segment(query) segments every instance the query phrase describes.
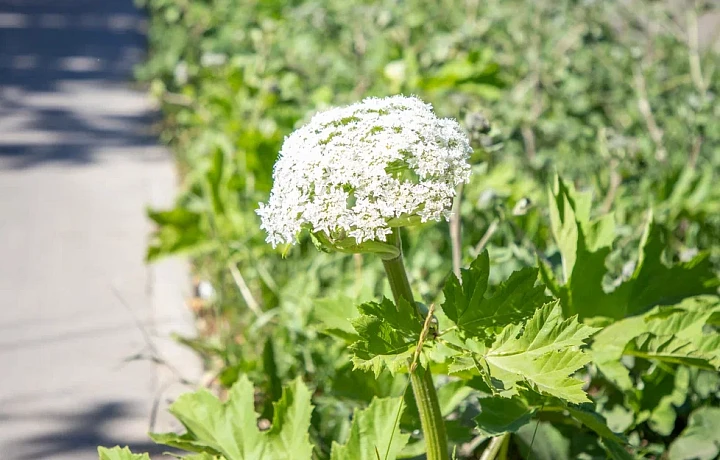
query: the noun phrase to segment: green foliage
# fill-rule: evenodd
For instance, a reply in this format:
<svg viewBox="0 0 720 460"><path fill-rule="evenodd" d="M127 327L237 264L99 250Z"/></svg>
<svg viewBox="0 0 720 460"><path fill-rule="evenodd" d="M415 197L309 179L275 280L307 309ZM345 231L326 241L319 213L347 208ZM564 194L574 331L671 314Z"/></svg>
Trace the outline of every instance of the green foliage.
<svg viewBox="0 0 720 460"><path fill-rule="evenodd" d="M227 401L223 403L206 390L182 395L171 407L170 411L185 427L186 433L182 435L170 433L152 435L153 440L159 443L194 452L219 455L228 460L245 460L261 458L265 456L280 459L310 459L313 447L309 440L307 431L312 410L309 390L299 381L295 381L291 386L284 389L282 397L274 406L274 414L270 430L262 432L258 429L253 399L254 388L247 378L243 377L230 389Z"/></svg>
<svg viewBox="0 0 720 460"><path fill-rule="evenodd" d="M171 412L184 426L187 433L180 435L174 433L150 434L155 442L195 453L184 456L185 460L257 460L265 458L303 460L313 458L313 446L309 441L308 428L313 407L310 403L310 392L302 382L296 381L282 390L282 397L274 405L274 416L269 431L259 431L253 401L255 389L244 375L229 391L227 401L221 402L205 389L182 395L171 407ZM333 443L331 456L332 460L376 458L395 460L410 436L400 432L399 424L404 408L402 397L395 398L374 399L366 409L354 411L349 440L343 444ZM150 460L148 454L132 454L129 449L98 447L100 460Z"/></svg>
<svg viewBox="0 0 720 460"><path fill-rule="evenodd" d="M379 459L395 460L398 454L408 441L409 435L399 433L399 422L403 409L403 398L374 399L365 410L355 412L353 416L353 422L348 441L343 445L333 444L331 460L347 460L381 458Z"/></svg>
<svg viewBox="0 0 720 460"><path fill-rule="evenodd" d="M672 364L683 364L713 370L720 366L718 359L720 351L720 334L708 325L708 321L716 312L720 311L720 301L715 297L694 297L669 307L657 307L643 315L630 317L606 327L594 337L592 351L596 365L621 389L629 391L633 386L628 377L628 371L623 369L621 362L622 356L632 356L644 359Z"/></svg>
<svg viewBox="0 0 720 460"><path fill-rule="evenodd" d="M720 368L720 334L712 325L711 319L720 307L717 297L706 296L690 298L676 305L656 307L643 315L626 318L605 328L595 336L591 351L595 365L603 377L622 393L624 403L635 410L634 416L629 416L629 425L638 425L646 421L656 433L668 436L674 431L677 418L682 413L680 408L693 399L693 390L690 385L690 368L695 368L694 372L708 372L713 376ZM640 368L639 361L645 361L656 366L643 373L632 372L634 367ZM707 400L707 392L703 399Z"/></svg>
<svg viewBox="0 0 720 460"><path fill-rule="evenodd" d="M479 338L486 333L529 318L538 308L550 299L544 294L544 286L535 286L538 274L537 270L529 267L516 272L506 281L497 287L495 294L489 298L485 298L490 270L489 254L485 251L473 261L468 269L461 269L462 284L458 278L451 276L444 288L445 300L442 307L446 316L457 325L458 329L468 336Z"/></svg>
<svg viewBox="0 0 720 460"><path fill-rule="evenodd" d="M200 352L219 371L219 383L229 388L247 376L257 385L252 406L269 420L282 385L299 378L312 383L314 411L307 428L317 459L330 459L333 442L341 446L351 435L350 415L376 398L400 397L423 324L412 306L377 300L390 293L380 275L382 266L370 255L317 254L310 238L276 252L266 244L254 210L270 191L272 167L284 137L316 110L373 96L411 92L432 103L439 115L457 117L473 140L473 177L458 204L463 236L453 241L445 224L428 224L404 233L404 252L416 298L439 307L418 357L439 378L449 436L463 453L476 425L486 434L513 431L508 454L536 458L661 456L680 448L684 426L719 405L717 273L720 263L720 188L715 185L720 170L719 79L713 77L718 51L694 45L696 19L707 9L703 2L679 10L665 2L626 1L426 0L363 2L330 1L138 0L150 13L150 57L137 73L163 106L162 138L178 152L184 185L173 209L147 211L156 228L146 253L149 261L180 252L192 256L197 276L211 283L216 294L204 300L198 312L204 338L182 341ZM469 267L458 279L449 274L454 246ZM400 422L406 433L419 428L410 400ZM422 454L422 440L411 437L403 455ZM197 440L173 435L188 448ZM536 282L538 271L549 292Z"/></svg>
<svg viewBox="0 0 720 460"><path fill-rule="evenodd" d="M365 370L372 370L377 378L385 367L393 373L407 366L408 360L413 353L418 341L422 326L413 309L405 300L396 305L385 297L381 303L369 302L358 306L361 316L352 320L352 324L359 337L358 341L351 345L350 349L353 354L353 362L357 368Z"/></svg>
<svg viewBox="0 0 720 460"><path fill-rule="evenodd" d="M537 392L575 403L580 403L588 401L586 394L582 389L583 382L570 376L590 361L590 357L578 349L597 329L578 323L576 318L563 319L561 308L557 302L552 302L538 309L530 320L523 324L508 325L497 336L491 346L486 347L481 343L470 339L465 343L469 351L455 358L455 369L463 370L463 366L470 364L472 369L482 376L489 388L496 394L506 397L517 395L519 390L523 385Z"/></svg>
<svg viewBox="0 0 720 460"><path fill-rule="evenodd" d="M516 432L524 425L530 422L535 410L529 407L525 401L517 396L514 396L508 399L500 398L485 398L480 400L480 406L481 412L475 419L476 422L481 432L490 436L495 436L510 432Z"/></svg>
<svg viewBox="0 0 720 460"><path fill-rule="evenodd" d="M550 213L553 232L561 255L564 284L560 284L548 268L542 270L543 277L554 294L560 298L566 315L577 315L581 318L606 317L618 320L629 315L641 313L658 304L670 304L695 295L715 293L720 282L709 261L707 252L699 254L688 261L669 267L662 262L664 244L661 227L650 217L641 240L638 257L633 273L626 279L621 279L612 291L607 292L602 283L607 274L604 262L610 253L615 231L614 221L610 213L595 221L590 220L591 197L589 193L578 193L557 177L554 189L550 190Z"/></svg>
<svg viewBox="0 0 720 460"><path fill-rule="evenodd" d="M562 321L560 306L551 304L539 310L531 320L522 328L515 326L508 326L499 336L491 348L483 355L490 372L490 379L494 377L502 381L502 389L510 389L515 386L519 376L534 389L542 393L548 394L568 401L578 403L588 401L582 387L582 381L566 377L574 373L589 361L589 357L573 348L583 345L583 341L596 330L580 324L573 318Z"/></svg>
<svg viewBox="0 0 720 460"><path fill-rule="evenodd" d="M128 447L122 448L118 446L110 449L99 446L98 450L99 460L150 460L149 454L132 454Z"/></svg>
<svg viewBox="0 0 720 460"><path fill-rule="evenodd" d="M673 460L688 460L692 459L707 460L715 459L720 453L720 408L703 407L690 414L688 426L672 444L669 451L669 458Z"/></svg>

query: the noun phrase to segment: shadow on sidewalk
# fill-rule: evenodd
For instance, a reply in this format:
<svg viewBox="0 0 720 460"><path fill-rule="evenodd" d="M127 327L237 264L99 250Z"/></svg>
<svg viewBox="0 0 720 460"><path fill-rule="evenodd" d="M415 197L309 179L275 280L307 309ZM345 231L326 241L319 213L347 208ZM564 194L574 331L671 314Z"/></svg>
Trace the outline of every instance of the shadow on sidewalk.
<svg viewBox="0 0 720 460"><path fill-rule="evenodd" d="M122 438L112 435L113 423L127 417L138 416L137 411L127 404L119 402L109 402L90 407L80 413L47 413L12 415L0 414L0 423L13 421L26 423L38 420L44 423L51 421L58 426L57 430L40 435L19 439L5 447L13 460L68 459L84 456L96 455L97 446L112 447L118 445L125 446ZM162 456L162 453L175 450L154 444L149 438L147 443L136 443L128 446L135 453L149 453L153 456Z"/></svg>
<svg viewBox="0 0 720 460"><path fill-rule="evenodd" d="M131 0L0 0L0 168L21 169L49 163L82 164L95 161L100 148L109 148L114 152L127 151L123 147L155 146L158 141L149 129L156 117L142 94L133 96L125 87L132 75L132 68L143 58L145 47L145 19L134 7Z"/></svg>

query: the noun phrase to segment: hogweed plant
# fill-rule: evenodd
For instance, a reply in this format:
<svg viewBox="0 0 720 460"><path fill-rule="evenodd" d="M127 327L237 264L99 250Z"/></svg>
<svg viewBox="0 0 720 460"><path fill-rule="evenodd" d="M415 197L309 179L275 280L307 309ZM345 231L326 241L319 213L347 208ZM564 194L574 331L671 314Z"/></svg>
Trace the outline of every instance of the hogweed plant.
<svg viewBox="0 0 720 460"><path fill-rule="evenodd" d="M366 252L377 253L382 259L395 301L375 305L365 321L355 325L359 335L367 334L368 346L381 339L383 331L377 328L390 317L396 317L398 330L393 331L403 343L409 337L416 343L424 320L415 302L403 261L399 228L418 222L448 218L457 186L470 178L468 159L472 151L467 138L455 120L437 118L429 105L413 97L394 96L385 99L369 98L360 103L319 113L306 125L289 136L284 144L274 171L274 184L268 205L262 205L258 211L270 243L294 243L300 230L308 229L322 249L354 253ZM430 370L420 365L410 376L430 460L446 459L448 455L447 439ZM359 360L374 359L372 350L361 342L355 355Z"/></svg>
<svg viewBox="0 0 720 460"><path fill-rule="evenodd" d="M450 439L448 426L457 426L461 401L470 398L478 442L489 440L482 459L508 458L510 434L526 428L533 419L556 422L594 433L596 452L588 454L620 459L631 458L633 440L613 431L587 393L601 381L610 382L629 406L638 403L644 385L666 373L716 371L720 365L719 302L715 296L718 280L703 254L671 268L661 262L662 234L651 219L641 245L634 273L609 290L603 285L604 261L614 237L613 217L590 220L590 198L558 178L549 190L551 225L562 260L562 277L542 260L538 268L524 267L497 286L490 287L490 257L485 250L458 277L451 275L443 289L444 301L427 309L415 300L403 260L401 228L448 218L458 186L470 180L470 143L455 120L436 118L431 107L415 97L396 96L383 99L371 98L350 106L323 111L286 138L274 170L270 199L257 210L271 246L292 245L307 231L320 251L374 254L382 260L393 298L358 305L358 313L344 324L332 324L346 342L355 368L375 373L407 374L414 398L376 398L364 409L356 411L345 444L332 443L329 459L391 459L424 455L430 460L443 460L472 452L473 439ZM180 397L170 409L186 429L186 434L152 434L157 442L197 453L185 458L238 460L255 459L315 459L309 432L312 394L300 379L287 386L274 408L271 428L261 432L254 413L253 386L246 376L239 378L224 403L205 390ZM416 408L422 435L400 432L400 420L412 405ZM145 458L119 449L101 449L101 459ZM441 388L459 389L441 404L433 374L441 374ZM631 374L625 357L650 363ZM656 417L651 410L632 422L638 425Z"/></svg>

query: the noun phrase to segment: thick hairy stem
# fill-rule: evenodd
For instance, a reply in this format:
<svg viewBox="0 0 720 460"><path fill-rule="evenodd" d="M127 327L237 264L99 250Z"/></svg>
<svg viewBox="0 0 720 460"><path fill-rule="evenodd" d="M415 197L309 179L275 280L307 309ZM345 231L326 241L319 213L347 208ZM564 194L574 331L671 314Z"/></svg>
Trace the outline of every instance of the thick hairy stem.
<svg viewBox="0 0 720 460"><path fill-rule="evenodd" d="M437 395L429 369L418 366L416 370L410 373L410 379L419 413L427 450L427 460L449 460L447 437ZM400 250L400 254L393 259L383 260L383 262L396 303L402 298L416 306L403 261L399 229L393 229L393 233L388 236L388 243L393 244ZM418 311L418 322L422 319Z"/></svg>

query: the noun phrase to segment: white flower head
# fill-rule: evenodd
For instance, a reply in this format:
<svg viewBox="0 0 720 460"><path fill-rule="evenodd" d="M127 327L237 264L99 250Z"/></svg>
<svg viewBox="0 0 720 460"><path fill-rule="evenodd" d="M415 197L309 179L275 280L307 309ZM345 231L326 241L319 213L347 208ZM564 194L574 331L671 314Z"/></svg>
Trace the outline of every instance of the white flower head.
<svg viewBox="0 0 720 460"><path fill-rule="evenodd" d="M304 126L294 132L285 139L273 172L274 184L267 204L261 203L257 212L268 235L267 241L273 245L295 242L300 231L306 229L332 242L351 239L355 245L374 240L384 241L392 228L416 221L424 222L449 217L456 186L468 181L470 173L468 158L472 151L467 138L455 120L437 118L429 105L414 97L394 96L386 98L368 98L359 103L318 113Z"/></svg>

